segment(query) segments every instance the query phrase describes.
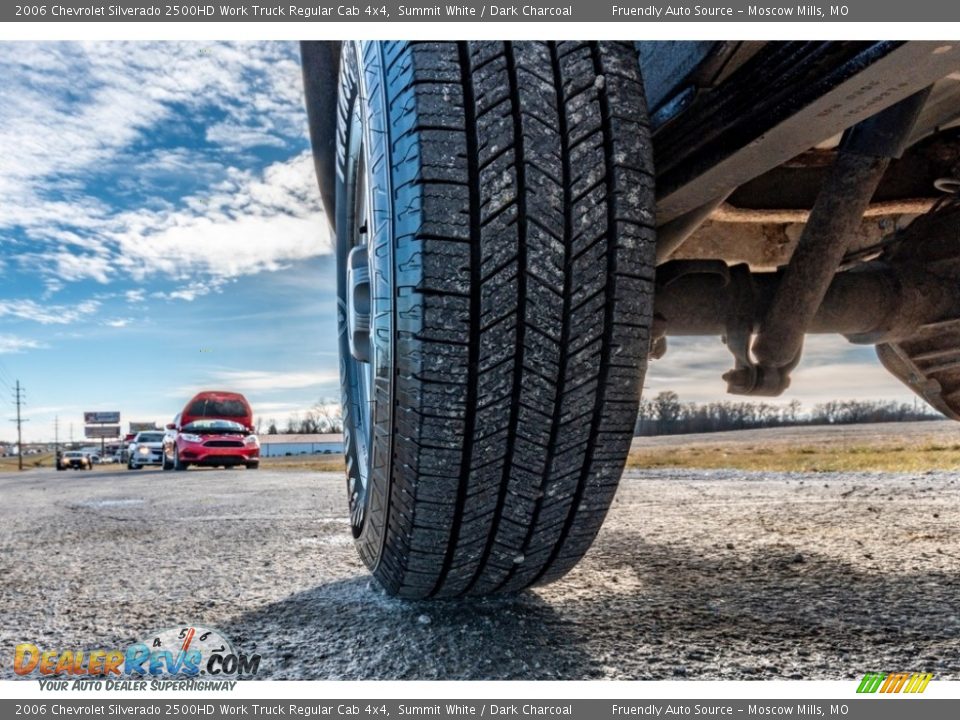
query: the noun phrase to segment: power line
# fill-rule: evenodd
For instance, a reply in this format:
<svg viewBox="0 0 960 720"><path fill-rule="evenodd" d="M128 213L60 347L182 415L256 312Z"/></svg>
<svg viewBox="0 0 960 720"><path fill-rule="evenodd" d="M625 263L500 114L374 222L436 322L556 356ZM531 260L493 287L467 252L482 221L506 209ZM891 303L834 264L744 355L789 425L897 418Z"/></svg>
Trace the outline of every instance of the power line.
<svg viewBox="0 0 960 720"><path fill-rule="evenodd" d="M0 382L8 391L12 393L14 389L10 383L9 376L7 375L6 368L2 362L0 362Z"/></svg>
<svg viewBox="0 0 960 720"><path fill-rule="evenodd" d="M16 380L15 401L17 416L12 422L16 422L17 428L17 443L18 467L21 472L23 469L23 457L22 434L22 423L28 421L21 418L21 407L24 403L23 398L23 392L19 380Z"/></svg>
<svg viewBox="0 0 960 720"><path fill-rule="evenodd" d="M9 381L8 370L4 363L0 360L0 378L6 377L6 380Z"/></svg>

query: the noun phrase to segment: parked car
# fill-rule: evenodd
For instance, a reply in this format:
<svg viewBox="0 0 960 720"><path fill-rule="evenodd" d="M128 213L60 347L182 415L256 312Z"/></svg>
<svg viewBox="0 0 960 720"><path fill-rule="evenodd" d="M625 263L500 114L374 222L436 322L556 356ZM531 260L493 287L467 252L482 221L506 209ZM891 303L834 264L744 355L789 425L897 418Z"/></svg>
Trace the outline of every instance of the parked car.
<svg viewBox="0 0 960 720"><path fill-rule="evenodd" d="M306 102L320 197L334 231L347 485L352 532L360 555L390 593L419 599L508 592L557 580L577 564L599 532L628 456L648 359L670 364L669 336L722 337L732 357L723 379L730 393L772 397L789 387L807 333L834 333L875 349L883 366L948 418L960 419L960 87L960 43L880 41L478 42L305 42L301 47Z"/></svg>
<svg viewBox="0 0 960 720"><path fill-rule="evenodd" d="M79 452L81 452L87 456L94 465L100 465L100 448L90 447L86 447L84 448L80 448Z"/></svg>
<svg viewBox="0 0 960 720"><path fill-rule="evenodd" d="M231 467L242 465L249 469L259 468L260 445L253 429L253 413L244 395L222 391L205 391L195 395L168 426L164 435L161 465L164 470L186 470L190 465Z"/></svg>
<svg viewBox="0 0 960 720"><path fill-rule="evenodd" d="M69 469L77 470L82 469L91 470L94 464L89 454L80 450L65 451L60 454L57 463L57 471L63 471Z"/></svg>
<svg viewBox="0 0 960 720"><path fill-rule="evenodd" d="M162 465L163 441L166 434L162 431L140 431L129 444L127 454L127 468L133 470L138 470L147 465Z"/></svg>

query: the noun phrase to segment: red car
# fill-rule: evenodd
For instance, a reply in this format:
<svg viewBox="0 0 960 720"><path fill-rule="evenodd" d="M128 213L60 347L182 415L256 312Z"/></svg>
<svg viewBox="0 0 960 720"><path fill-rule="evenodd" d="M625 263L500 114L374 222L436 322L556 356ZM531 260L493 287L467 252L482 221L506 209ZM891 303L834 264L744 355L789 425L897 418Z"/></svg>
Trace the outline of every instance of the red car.
<svg viewBox="0 0 960 720"><path fill-rule="evenodd" d="M162 469L167 470L184 470L191 465L230 467L243 464L248 469L259 468L260 444L253 430L253 416L249 403L242 394L219 391L205 391L195 395L167 428L163 443Z"/></svg>

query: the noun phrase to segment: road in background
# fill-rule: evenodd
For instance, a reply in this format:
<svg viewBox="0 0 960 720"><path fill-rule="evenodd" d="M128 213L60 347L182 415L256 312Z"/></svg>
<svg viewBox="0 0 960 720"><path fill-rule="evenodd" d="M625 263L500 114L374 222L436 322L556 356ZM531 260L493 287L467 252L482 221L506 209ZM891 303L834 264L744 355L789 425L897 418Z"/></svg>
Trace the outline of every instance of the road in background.
<svg viewBox="0 0 960 720"><path fill-rule="evenodd" d="M244 653L262 653L261 677L327 679L855 678L867 671L932 671L937 678L960 678L960 474L807 474L661 470L627 474L599 539L583 563L563 581L516 597L414 604L385 596L358 561L347 526L342 475L293 471L193 470L183 473L117 470L92 473L40 470L0 475L0 600L5 613L0 635L0 677L11 677L13 645L30 641L46 649L123 647L157 629L191 622L222 629Z"/></svg>

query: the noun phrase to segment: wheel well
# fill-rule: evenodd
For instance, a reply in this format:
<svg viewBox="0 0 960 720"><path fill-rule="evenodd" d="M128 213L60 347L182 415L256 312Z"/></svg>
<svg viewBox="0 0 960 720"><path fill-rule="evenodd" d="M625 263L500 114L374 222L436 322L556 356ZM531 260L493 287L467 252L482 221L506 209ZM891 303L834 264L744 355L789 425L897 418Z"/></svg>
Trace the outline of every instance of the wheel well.
<svg viewBox="0 0 960 720"><path fill-rule="evenodd" d="M338 41L302 41L301 46L301 60L304 82L305 100L317 179L325 212L331 223L335 215L336 143L337 113L337 92L342 42Z"/></svg>

